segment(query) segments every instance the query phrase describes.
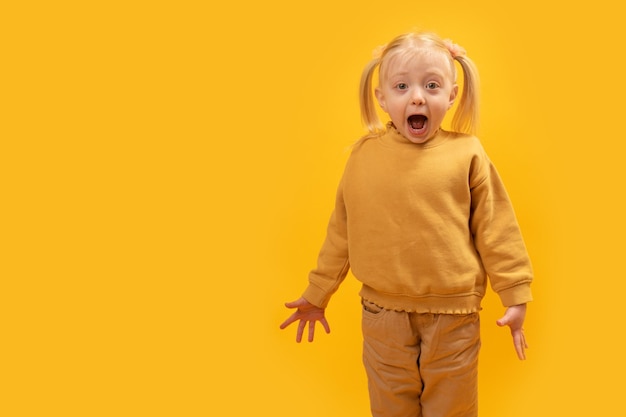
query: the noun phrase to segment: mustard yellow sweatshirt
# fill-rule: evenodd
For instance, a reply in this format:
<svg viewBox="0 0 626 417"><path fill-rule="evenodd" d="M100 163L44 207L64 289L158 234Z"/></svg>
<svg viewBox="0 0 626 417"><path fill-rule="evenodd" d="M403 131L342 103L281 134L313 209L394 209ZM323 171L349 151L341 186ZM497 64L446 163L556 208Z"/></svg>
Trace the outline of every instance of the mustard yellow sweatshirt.
<svg viewBox="0 0 626 417"><path fill-rule="evenodd" d="M489 280L505 307L525 303L532 300L530 285L533 275L531 265L512 206L498 173L476 137L440 130L436 136L424 144L412 144L391 126L384 135L362 141L353 148L338 188L335 207L329 222L326 238L319 254L317 267L309 273L309 284L302 296L313 304L324 308L349 271L362 283L360 296L385 308L423 313L464 314L478 311Z"/></svg>

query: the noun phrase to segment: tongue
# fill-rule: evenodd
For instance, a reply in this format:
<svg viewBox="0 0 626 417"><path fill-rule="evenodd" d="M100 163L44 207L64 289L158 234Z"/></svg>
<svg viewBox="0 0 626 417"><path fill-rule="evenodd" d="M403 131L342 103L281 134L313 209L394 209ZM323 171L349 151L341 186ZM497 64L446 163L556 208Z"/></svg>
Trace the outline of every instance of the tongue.
<svg viewBox="0 0 626 417"><path fill-rule="evenodd" d="M409 116L409 123L413 129L422 129L424 126L427 117L420 115Z"/></svg>

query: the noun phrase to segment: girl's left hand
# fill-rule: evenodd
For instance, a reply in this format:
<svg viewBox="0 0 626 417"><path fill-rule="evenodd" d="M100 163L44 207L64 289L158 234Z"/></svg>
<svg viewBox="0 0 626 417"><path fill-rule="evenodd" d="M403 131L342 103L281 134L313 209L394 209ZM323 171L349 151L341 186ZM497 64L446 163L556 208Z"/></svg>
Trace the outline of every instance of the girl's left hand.
<svg viewBox="0 0 626 417"><path fill-rule="evenodd" d="M523 326L526 313L526 304L517 305L508 307L503 317L495 322L501 327L505 326L509 326L518 358L521 360L526 360L525 351L528 347L525 338Z"/></svg>

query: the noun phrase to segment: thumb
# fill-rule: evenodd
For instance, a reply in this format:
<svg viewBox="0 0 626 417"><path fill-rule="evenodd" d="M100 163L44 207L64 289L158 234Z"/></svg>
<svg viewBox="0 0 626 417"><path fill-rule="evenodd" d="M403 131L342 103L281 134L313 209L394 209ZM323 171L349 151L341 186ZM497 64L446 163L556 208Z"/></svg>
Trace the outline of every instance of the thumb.
<svg viewBox="0 0 626 417"><path fill-rule="evenodd" d="M505 316L504 316L496 321L496 324L501 327L506 326L508 323L509 325L509 320L505 313Z"/></svg>
<svg viewBox="0 0 626 417"><path fill-rule="evenodd" d="M304 304L304 300L301 298L291 302L287 302L285 303L285 307L290 308L296 308L300 307Z"/></svg>

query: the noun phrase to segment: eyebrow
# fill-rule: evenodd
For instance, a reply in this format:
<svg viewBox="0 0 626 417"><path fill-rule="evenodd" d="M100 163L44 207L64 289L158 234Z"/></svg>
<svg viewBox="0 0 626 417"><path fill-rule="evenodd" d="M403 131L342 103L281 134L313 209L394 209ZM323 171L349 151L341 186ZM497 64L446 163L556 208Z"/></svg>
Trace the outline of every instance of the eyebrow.
<svg viewBox="0 0 626 417"><path fill-rule="evenodd" d="M438 77L445 78L448 76L442 71L427 71L422 75L425 77ZM411 71L404 71L402 72L396 72L388 73L387 76L388 79L398 78L405 77L411 73Z"/></svg>

